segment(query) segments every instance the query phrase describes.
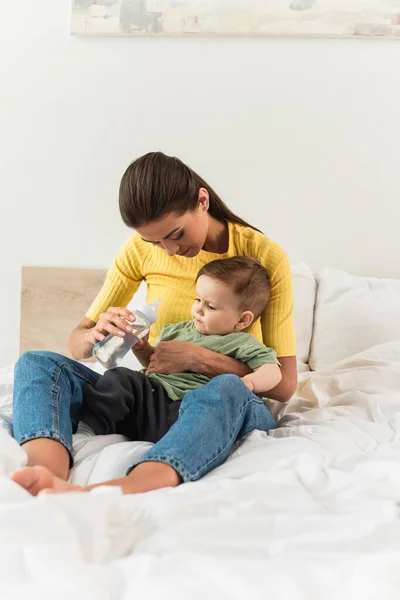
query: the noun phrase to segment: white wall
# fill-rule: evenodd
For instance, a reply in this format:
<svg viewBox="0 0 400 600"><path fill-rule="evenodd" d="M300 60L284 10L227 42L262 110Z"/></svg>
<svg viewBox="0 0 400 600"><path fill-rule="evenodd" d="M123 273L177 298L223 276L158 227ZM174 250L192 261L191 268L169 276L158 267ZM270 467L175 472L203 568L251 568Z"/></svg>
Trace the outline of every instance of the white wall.
<svg viewBox="0 0 400 600"><path fill-rule="evenodd" d="M400 162L400 42L377 40L202 39L74 38L69 35L70 0L0 1L0 125L1 279L0 312L2 323L0 365L11 363L18 354L21 265L106 268L128 232L119 219L117 203L118 182L131 159L155 148L179 156L201 173L223 196L231 207L286 247L292 260L304 260L317 269L328 264L345 268L352 272L400 277Z"/></svg>

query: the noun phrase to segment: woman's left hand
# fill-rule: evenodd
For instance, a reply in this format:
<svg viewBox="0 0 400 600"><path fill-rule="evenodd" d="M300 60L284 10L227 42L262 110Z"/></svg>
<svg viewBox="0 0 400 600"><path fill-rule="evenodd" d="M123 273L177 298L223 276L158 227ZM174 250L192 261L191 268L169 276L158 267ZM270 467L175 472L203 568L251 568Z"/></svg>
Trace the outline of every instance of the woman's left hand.
<svg viewBox="0 0 400 600"><path fill-rule="evenodd" d="M169 341L165 342L159 342L150 358L150 362L146 374L158 373L163 374L180 373L191 370L196 363L196 358L201 350L201 348L190 342L174 341Z"/></svg>

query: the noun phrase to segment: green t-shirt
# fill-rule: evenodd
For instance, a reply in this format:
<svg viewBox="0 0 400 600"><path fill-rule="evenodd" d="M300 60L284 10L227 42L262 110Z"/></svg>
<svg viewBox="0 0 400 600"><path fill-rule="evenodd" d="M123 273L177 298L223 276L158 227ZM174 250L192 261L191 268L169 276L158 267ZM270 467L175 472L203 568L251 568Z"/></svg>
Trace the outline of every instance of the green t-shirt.
<svg viewBox="0 0 400 600"><path fill-rule="evenodd" d="M225 335L205 335L198 333L192 321L179 322L181 323L167 325L163 327L158 343L162 341L179 341L190 342L227 356L230 356L248 365L250 369L254 370L265 364L279 364L275 351L261 344L252 335L242 332L236 332ZM150 374L149 378L160 383L163 387L171 400L181 400L188 391L208 383L210 379L204 374L192 372L170 374Z"/></svg>

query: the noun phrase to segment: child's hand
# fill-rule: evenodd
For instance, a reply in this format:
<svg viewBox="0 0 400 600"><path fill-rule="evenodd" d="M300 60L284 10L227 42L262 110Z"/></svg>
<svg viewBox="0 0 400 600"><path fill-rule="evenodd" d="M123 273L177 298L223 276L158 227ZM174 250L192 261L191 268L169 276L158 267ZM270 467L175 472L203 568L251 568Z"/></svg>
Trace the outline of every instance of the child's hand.
<svg viewBox="0 0 400 600"><path fill-rule="evenodd" d="M149 340L149 333L142 338L132 347L132 351L134 354L141 351L147 347Z"/></svg>
<svg viewBox="0 0 400 600"><path fill-rule="evenodd" d="M253 392L254 386L252 382L248 379L246 379L246 376L242 378L242 380L245 385L249 390L251 392Z"/></svg>

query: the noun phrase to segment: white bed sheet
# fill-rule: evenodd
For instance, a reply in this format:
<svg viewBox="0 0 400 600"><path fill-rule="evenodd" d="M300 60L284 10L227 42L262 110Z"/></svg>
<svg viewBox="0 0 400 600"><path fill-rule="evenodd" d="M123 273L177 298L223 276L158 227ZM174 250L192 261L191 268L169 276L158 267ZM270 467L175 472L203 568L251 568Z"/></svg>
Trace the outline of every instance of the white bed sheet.
<svg viewBox="0 0 400 600"><path fill-rule="evenodd" d="M329 373L302 373L297 395L280 411L281 427L270 435L255 431L239 447L226 463L200 482L125 498L118 489L102 488L91 493L31 498L5 476L24 462L24 454L4 429L0 431L0 496L0 598L63 598L108 600L157 598L186 599L286 598L307 600L325 598L397 599L400 586L400 342L392 342L366 351L336 365ZM143 452L149 445L124 442L117 436L90 438L78 434L75 439L78 460L72 479L80 483L97 481L122 474L134 456ZM0 373L0 400L6 412L10 394L10 371Z"/></svg>

